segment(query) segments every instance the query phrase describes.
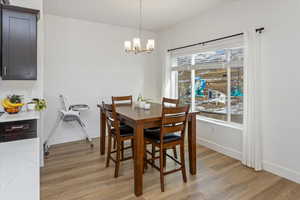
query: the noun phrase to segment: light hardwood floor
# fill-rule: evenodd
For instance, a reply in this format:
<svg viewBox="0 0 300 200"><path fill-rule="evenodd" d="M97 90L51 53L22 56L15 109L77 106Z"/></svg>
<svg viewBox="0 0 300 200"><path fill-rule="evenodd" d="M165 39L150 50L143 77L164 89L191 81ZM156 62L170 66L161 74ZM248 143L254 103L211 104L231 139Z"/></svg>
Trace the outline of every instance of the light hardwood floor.
<svg viewBox="0 0 300 200"><path fill-rule="evenodd" d="M233 159L201 146L197 147L197 158L198 172L197 176L192 176L188 174L188 182L184 184L180 173L173 174L166 177L165 188L164 194L160 190L159 172L153 169L148 169L144 175L144 193L142 197L136 198L133 193L133 164L131 160L127 161L121 163L119 179L114 178L114 167L113 162L109 168L105 168L105 156L100 156L99 151L99 142L95 142L95 147L92 151L84 141L81 141L53 146L50 151L52 153L46 161L41 173L41 200L129 200L133 199L144 200L183 200L187 199L194 200L255 200L300 200L300 185L279 177L267 172L256 172L241 165L239 161ZM170 168L174 166L171 160L167 163Z"/></svg>

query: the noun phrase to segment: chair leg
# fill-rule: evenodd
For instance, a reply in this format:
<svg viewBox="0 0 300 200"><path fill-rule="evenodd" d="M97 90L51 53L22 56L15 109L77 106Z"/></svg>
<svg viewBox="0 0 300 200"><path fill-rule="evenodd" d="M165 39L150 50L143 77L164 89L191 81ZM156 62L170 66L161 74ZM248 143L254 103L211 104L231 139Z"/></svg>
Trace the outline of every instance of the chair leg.
<svg viewBox="0 0 300 200"><path fill-rule="evenodd" d="M164 173L163 175L164 171L164 168L163 163L164 165L164 160L163 155L164 157L164 152L162 148L160 150L160 178L161 188L161 192L164 192Z"/></svg>
<svg viewBox="0 0 300 200"><path fill-rule="evenodd" d="M180 153L181 165L183 180L186 184L187 181L186 171L185 164L185 158L184 147L184 143L180 144Z"/></svg>
<svg viewBox="0 0 300 200"><path fill-rule="evenodd" d="M114 139L113 148L115 151L116 147L116 142L117 142L115 138Z"/></svg>
<svg viewBox="0 0 300 200"><path fill-rule="evenodd" d="M131 143L132 153L133 160L134 158L134 139L131 139Z"/></svg>
<svg viewBox="0 0 300 200"><path fill-rule="evenodd" d="M48 147L49 149L50 147L50 145L48 145L49 140L53 137L58 127L60 127L60 126L63 121L63 115L61 114L59 114L55 123L55 124L51 130L50 133L44 143L44 145Z"/></svg>
<svg viewBox="0 0 300 200"><path fill-rule="evenodd" d="M111 148L112 138L109 134L108 139L108 145L107 154L106 167L109 167L110 160L111 156Z"/></svg>
<svg viewBox="0 0 300 200"><path fill-rule="evenodd" d="M115 176L116 179L119 175L120 158L121 150L121 142L120 144L117 140L117 144L116 159L115 173L114 177Z"/></svg>
<svg viewBox="0 0 300 200"><path fill-rule="evenodd" d="M144 142L144 173L147 168L148 170L147 159L148 159L147 156L147 144L148 143Z"/></svg>
<svg viewBox="0 0 300 200"><path fill-rule="evenodd" d="M174 158L177 159L178 159L176 146L174 148L173 146L173 150Z"/></svg>
<svg viewBox="0 0 300 200"><path fill-rule="evenodd" d="M165 148L163 151L163 166L165 169L166 165L166 159L167 155L166 157L167 151Z"/></svg>
<svg viewBox="0 0 300 200"><path fill-rule="evenodd" d="M155 163L155 152L156 154L155 149L155 145L152 144L152 160L151 161L152 165L152 169Z"/></svg>
<svg viewBox="0 0 300 200"><path fill-rule="evenodd" d="M124 141L122 141L121 144L121 160L124 160Z"/></svg>
<svg viewBox="0 0 300 200"><path fill-rule="evenodd" d="M78 117L77 117L76 121L77 121L81 129L85 136L87 141L90 143L90 147L93 148L94 146L92 138L90 137L87 131L86 126L82 120Z"/></svg>

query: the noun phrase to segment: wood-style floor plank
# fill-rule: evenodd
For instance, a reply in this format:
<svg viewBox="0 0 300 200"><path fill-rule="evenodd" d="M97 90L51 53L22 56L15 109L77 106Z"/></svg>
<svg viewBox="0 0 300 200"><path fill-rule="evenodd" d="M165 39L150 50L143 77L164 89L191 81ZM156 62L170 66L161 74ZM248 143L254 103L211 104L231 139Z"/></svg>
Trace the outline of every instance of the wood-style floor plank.
<svg viewBox="0 0 300 200"><path fill-rule="evenodd" d="M51 153L45 162L45 166L42 170L41 175L41 199L44 200L186 200L184 199L193 200L300 200L300 185L267 172L258 172L243 166L240 162L236 160L201 146L197 146L197 159L198 173L195 177L188 173L188 182L183 184L181 173L172 174L166 177L165 192L160 192L159 172L149 167L144 176L144 195L138 198L134 197L133 162L130 160L121 163L120 174L119 178L114 178L114 166L113 162L109 168L105 168L105 156L100 156L100 149L98 140L95 140L95 147L92 151L86 141L81 141L53 146L50 151ZM172 161L168 161L167 167L171 169L176 166Z"/></svg>

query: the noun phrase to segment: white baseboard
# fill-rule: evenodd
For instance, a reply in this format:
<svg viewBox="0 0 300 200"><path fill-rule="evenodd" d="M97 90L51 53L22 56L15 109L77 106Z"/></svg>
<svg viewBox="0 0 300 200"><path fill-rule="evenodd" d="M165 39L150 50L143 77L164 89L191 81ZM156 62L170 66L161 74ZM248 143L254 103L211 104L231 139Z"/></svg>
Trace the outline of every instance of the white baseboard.
<svg viewBox="0 0 300 200"><path fill-rule="evenodd" d="M295 171L278 165L267 161L263 161L263 168L264 170L274 174L292 181L300 184L300 173ZM214 142L203 139L197 138L197 143L213 150L228 156L234 158L238 160L242 160L242 153L230 148L226 147L225 147Z"/></svg>
<svg viewBox="0 0 300 200"><path fill-rule="evenodd" d="M67 143L72 142L79 141L84 139L83 135L82 137L58 137L54 138L51 140L50 140L49 144L52 145Z"/></svg>
<svg viewBox="0 0 300 200"><path fill-rule="evenodd" d="M56 137L51 140L50 139L49 145L53 145L66 143L80 141L80 140L84 140L86 138L83 136L74 136L70 137ZM95 136L91 135L90 137L93 139L97 137L98 137L100 136Z"/></svg>
<svg viewBox="0 0 300 200"><path fill-rule="evenodd" d="M76 132L71 132L68 130L69 131L60 130L56 131L55 135L48 141L49 146L50 145L62 144L64 143L73 142L83 140L85 139L85 135L82 133L80 129L75 129ZM99 132L93 131L88 131L90 138L94 138L99 137Z"/></svg>
<svg viewBox="0 0 300 200"><path fill-rule="evenodd" d="M203 139L197 138L197 143L213 150L228 156L238 160L241 160L242 158L242 153L236 150L231 148L225 147L214 142Z"/></svg>
<svg viewBox="0 0 300 200"><path fill-rule="evenodd" d="M267 161L264 161L263 164L264 171L265 170L281 177L283 177L290 180L300 184L300 173L290 169L283 167Z"/></svg>

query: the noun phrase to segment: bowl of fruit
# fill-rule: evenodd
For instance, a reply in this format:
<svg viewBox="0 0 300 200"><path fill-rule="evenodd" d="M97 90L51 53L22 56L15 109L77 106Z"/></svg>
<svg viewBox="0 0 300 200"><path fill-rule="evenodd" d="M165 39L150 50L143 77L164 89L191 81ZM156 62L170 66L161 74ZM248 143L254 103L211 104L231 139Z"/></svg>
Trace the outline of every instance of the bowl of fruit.
<svg viewBox="0 0 300 200"><path fill-rule="evenodd" d="M22 103L22 96L20 95L10 95L12 96L7 96L2 102L2 106L3 106L5 111L10 114L16 114L20 112L22 108L23 105L24 107L24 103Z"/></svg>

